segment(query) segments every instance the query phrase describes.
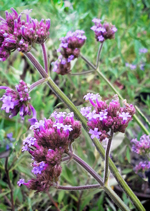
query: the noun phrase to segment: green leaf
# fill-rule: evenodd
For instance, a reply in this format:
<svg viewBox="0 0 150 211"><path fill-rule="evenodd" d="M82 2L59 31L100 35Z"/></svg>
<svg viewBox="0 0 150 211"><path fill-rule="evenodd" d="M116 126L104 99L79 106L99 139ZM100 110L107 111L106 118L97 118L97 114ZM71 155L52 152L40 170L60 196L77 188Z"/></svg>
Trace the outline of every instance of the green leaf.
<svg viewBox="0 0 150 211"><path fill-rule="evenodd" d="M63 199L65 195L65 191L61 190L58 192L58 202L60 203Z"/></svg>
<svg viewBox="0 0 150 211"><path fill-rule="evenodd" d="M131 159L130 154L130 150L128 146L127 147L126 152L126 156L129 163L130 163Z"/></svg>
<svg viewBox="0 0 150 211"><path fill-rule="evenodd" d="M6 195L11 192L9 189L8 191L1 193L0 194L0 198Z"/></svg>

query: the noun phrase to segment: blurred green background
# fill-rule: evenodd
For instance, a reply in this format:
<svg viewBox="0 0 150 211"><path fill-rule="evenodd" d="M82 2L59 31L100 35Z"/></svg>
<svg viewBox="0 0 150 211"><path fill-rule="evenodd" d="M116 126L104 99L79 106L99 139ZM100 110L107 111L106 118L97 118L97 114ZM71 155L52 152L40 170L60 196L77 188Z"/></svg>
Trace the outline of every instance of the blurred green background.
<svg viewBox="0 0 150 211"><path fill-rule="evenodd" d="M111 23L116 26L118 30L114 40L109 40L105 42L102 50L100 61L100 69L119 91L126 100L130 103L138 105L144 114L149 118L150 110L150 65L149 61L150 57L150 4L148 0L124 0L120 1L116 0L76 0L72 1L38 0L0 0L0 16L5 17L5 10L9 10L12 6L19 13L25 9L33 9L31 16L39 20L51 18L50 38L46 42L49 59L49 73L53 79L79 109L83 103L84 105L83 96L88 92L99 93L105 99L111 98L114 94L104 81L93 72L89 74L79 75L72 75L89 70L88 66L80 59L72 61L72 71L70 75L60 76L53 72L51 63L57 59L57 52L60 42L59 38L64 37L69 30L73 31L79 29L84 30L87 37L87 41L81 50L82 54L95 64L99 45L96 41L94 36L94 32L90 29L93 26L92 19L96 17ZM31 168L31 157L26 153L21 153L22 140L27 136L28 132L29 124L26 117L25 122L21 122L19 117L9 119L5 112L1 110L0 117L0 139L3 146L4 146L3 140L7 133L13 132L13 136L15 141L10 152L8 165L10 170L9 172L14 192L14 198L16 210L35 210L39 211L44 210L57 210L45 192L36 194L33 191L29 191L24 187L18 187L17 182L19 178L24 178L28 180L32 177ZM99 190L93 190L81 192L58 191L51 188L50 193L61 211L74 211L119 210L114 205L109 197ZM41 78L35 69L21 53L13 52L7 61L0 63L0 85L7 85L14 88L21 78L29 85ZM133 121L128 128L125 137L119 134L115 139L113 143L113 157L123 175L129 175L129 181L137 181L138 177L133 173L132 158L130 140L135 137L140 137L143 133ZM41 85L31 92L32 103L36 110L39 119L48 118L54 109L66 109L65 105L52 93L46 85ZM82 135L73 145L75 152L96 169L99 174L103 175L104 165L91 142L83 131ZM63 170L60 180L60 184L65 185L79 185L96 183L93 179L75 163L72 161L67 164L62 164ZM9 206L10 194L4 167L5 157L0 160L0 211L11 210ZM41 47L37 45L31 51L43 66ZM132 205L124 193L122 198L132 211ZM125 66L126 62L138 66L134 70ZM148 52L144 54L139 53L141 48L147 48ZM118 183L112 177L111 181L113 187ZM144 66L144 70L140 69L142 63ZM0 90L0 97L4 92Z"/></svg>

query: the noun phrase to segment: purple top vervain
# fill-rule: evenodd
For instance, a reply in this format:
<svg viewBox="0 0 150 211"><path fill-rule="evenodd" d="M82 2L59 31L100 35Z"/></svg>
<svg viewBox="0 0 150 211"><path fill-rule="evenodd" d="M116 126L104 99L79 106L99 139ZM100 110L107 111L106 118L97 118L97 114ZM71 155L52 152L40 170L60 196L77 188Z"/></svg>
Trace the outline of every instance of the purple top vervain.
<svg viewBox="0 0 150 211"><path fill-rule="evenodd" d="M100 95L98 94L89 93L84 96L85 101L86 100L90 100L89 101L93 107L93 111L91 111L91 107L87 107L81 108L81 112L83 116L85 116L88 120L88 125L90 130L90 134L93 134L92 131L98 131L102 132L96 137L102 142L105 138L109 138L109 134L110 130L113 130L113 132L125 132L125 129L128 125L129 121L132 121L132 117L135 112L133 105L132 105L127 104L125 100L124 102L125 106L123 107L120 106L119 100L117 96L114 96L114 99L108 104L107 105L106 101L101 101Z"/></svg>
<svg viewBox="0 0 150 211"><path fill-rule="evenodd" d="M34 43L40 43L40 44L44 43L47 38L49 37L50 19L48 19L45 21L42 19L39 23L39 21L30 17L29 14L32 10L25 10L20 14L19 14L12 8L11 7L12 13L5 12L6 14L6 20L1 17L0 18L1 22L0 23L0 29L1 27L0 34L0 61L5 61L9 56L11 52L17 49L17 50L22 52L26 52L30 51L31 48ZM22 17L24 13L26 16L26 20L22 20Z"/></svg>
<svg viewBox="0 0 150 211"><path fill-rule="evenodd" d="M33 117L36 118L36 114L35 110L31 104L29 102L31 98L30 99L29 93L29 89L27 85L24 81L21 80L17 86L16 85L16 90L14 90L8 87L0 86L0 89L5 89L6 92L5 93L0 100L3 103L1 109L6 111L6 113L11 113L10 118L17 115L19 112L21 117L23 119L25 118L23 117L27 115L31 115L31 113L33 113Z"/></svg>
<svg viewBox="0 0 150 211"><path fill-rule="evenodd" d="M18 185L24 184L30 189L39 191L43 191L48 190L50 186L57 182L61 173L61 166L60 166L63 153L67 153L69 149L69 145L80 135L81 131L81 124L77 121L74 120L74 114L72 113L67 114L66 112L55 112L50 116L53 118L41 120L34 123L30 128L33 132L34 136L29 136L23 141L23 145L22 151L28 151L32 156L33 161L32 165L33 167L32 172L36 178L34 178L25 183L23 179L18 181Z"/></svg>
<svg viewBox="0 0 150 211"><path fill-rule="evenodd" d="M91 27L91 30L93 30L95 34L95 36L97 41L102 43L107 39L113 39L116 31L117 31L117 28L113 25L110 24L106 22L104 24L100 23L103 21L100 19L95 18L91 21L93 21L95 25Z"/></svg>

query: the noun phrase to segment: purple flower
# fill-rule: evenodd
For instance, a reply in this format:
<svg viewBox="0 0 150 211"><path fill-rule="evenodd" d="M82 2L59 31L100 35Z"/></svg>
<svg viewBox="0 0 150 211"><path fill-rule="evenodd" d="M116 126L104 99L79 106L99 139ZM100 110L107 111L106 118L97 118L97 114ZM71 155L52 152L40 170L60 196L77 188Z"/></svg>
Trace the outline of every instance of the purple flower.
<svg viewBox="0 0 150 211"><path fill-rule="evenodd" d="M98 116L100 120L106 119L107 117L108 112L104 111L100 111L102 112L99 112Z"/></svg>
<svg viewBox="0 0 150 211"><path fill-rule="evenodd" d="M97 25L96 27L95 25L91 27L91 31L92 30L95 32L97 29Z"/></svg>
<svg viewBox="0 0 150 211"><path fill-rule="evenodd" d="M91 109L91 107L83 107L83 109L82 107L80 111L83 116L87 117L87 114L90 113Z"/></svg>
<svg viewBox="0 0 150 211"><path fill-rule="evenodd" d="M144 70L145 64L143 63L144 64L140 64L140 68L143 72Z"/></svg>
<svg viewBox="0 0 150 211"><path fill-rule="evenodd" d="M102 133L98 131L98 128L94 128L94 130L90 129L89 133L91 134L91 138L94 139L95 138L99 139L99 137L101 134Z"/></svg>
<svg viewBox="0 0 150 211"><path fill-rule="evenodd" d="M40 129L41 127L45 127L44 126L45 121L43 120L38 121L40 122L35 122L30 128L30 130L36 129Z"/></svg>
<svg viewBox="0 0 150 211"><path fill-rule="evenodd" d="M16 104L12 101L12 97L10 96L4 96L2 99L1 97L3 104L1 108L1 109L6 111L6 113L9 113L11 108L12 109L13 109L15 105Z"/></svg>
<svg viewBox="0 0 150 211"><path fill-rule="evenodd" d="M144 134L143 137L142 135L139 142L137 139L133 139L131 140L132 146L132 151L133 151L138 154L142 155L142 154L144 155L150 152L150 136Z"/></svg>
<svg viewBox="0 0 150 211"><path fill-rule="evenodd" d="M104 41L104 38L101 34L98 38L99 41L102 42Z"/></svg>
<svg viewBox="0 0 150 211"><path fill-rule="evenodd" d="M88 120L96 119L98 116L96 113L95 109L93 112L89 112L86 116Z"/></svg>
<svg viewBox="0 0 150 211"><path fill-rule="evenodd" d="M126 112L121 112L123 113L118 116L120 117L124 120L129 120L127 119L131 117L131 114L130 116L128 112L124 113Z"/></svg>
<svg viewBox="0 0 150 211"><path fill-rule="evenodd" d="M89 93L87 94L82 98L86 100L92 99L92 98L94 94L93 93Z"/></svg>
<svg viewBox="0 0 150 211"><path fill-rule="evenodd" d="M36 118L36 112L32 105L31 106L30 102L29 102L31 98L29 96L29 88L28 88L26 83L25 82L21 80L17 86L16 85L16 90L14 90L8 87L0 86L0 89L5 89L6 92L5 93L0 99L2 102L3 103L1 109L6 111L6 113L11 113L10 118L17 115L19 112L21 117L23 119L25 118L23 117L27 115L31 115L31 113L33 113L33 117Z"/></svg>
<svg viewBox="0 0 150 211"><path fill-rule="evenodd" d="M12 8L11 7L12 13L5 12L6 16L6 19L0 18L1 24L0 22L1 27L0 34L0 61L5 61L13 51L17 50L22 52L26 52L30 51L31 48L34 43L40 43L40 44L44 43L47 38L49 37L50 19L44 20L43 19L39 22L38 23L37 19L33 19L29 16L29 12L24 12L24 11L20 14L19 14ZM21 16L26 13L26 22L25 20L21 20Z"/></svg>
<svg viewBox="0 0 150 211"><path fill-rule="evenodd" d="M68 62L70 62L74 59L74 55L70 55L68 58Z"/></svg>
<svg viewBox="0 0 150 211"><path fill-rule="evenodd" d="M98 32L102 32L102 33L106 32L106 29L103 27L99 27L94 31Z"/></svg>
<svg viewBox="0 0 150 211"><path fill-rule="evenodd" d="M124 133L126 128L128 124L132 119L132 117L135 113L135 109L133 105L129 105L126 101L122 102L124 103L124 107L120 107L119 99L117 95L115 95L108 105L106 101L102 101L99 94L88 93L88 94L84 96L85 100L89 100L90 102L93 106L93 110L91 112L91 108L87 107L81 108L81 114L87 118L88 120L88 127L93 130L93 128L98 128L101 132L102 134L99 139L101 141L106 138L109 138L109 131L112 130L115 132L120 132Z"/></svg>
<svg viewBox="0 0 150 211"><path fill-rule="evenodd" d="M91 21L93 22L97 24L97 23L101 23L102 20L97 18L95 18Z"/></svg>
<svg viewBox="0 0 150 211"><path fill-rule="evenodd" d="M56 123L52 126L54 127L58 127L56 128L58 129L64 128L64 125L61 123Z"/></svg>
<svg viewBox="0 0 150 211"><path fill-rule="evenodd" d="M138 163L134 169L136 173L140 172L144 172L150 169L150 161L146 161L142 162L142 160L139 164Z"/></svg>
<svg viewBox="0 0 150 211"><path fill-rule="evenodd" d="M149 51L145 48L142 48L138 51L141 53L147 53Z"/></svg>
<svg viewBox="0 0 150 211"><path fill-rule="evenodd" d="M28 151L32 156L33 163L32 164L33 168L31 172L35 174L34 178L33 178L26 183L23 181L18 182L19 185L22 184L26 185L29 189L40 191L47 191L53 184L58 182L61 171L61 166L60 166L64 151L65 153L69 150L69 146L81 133L81 124L73 119L73 112L68 114L68 115L64 112L54 112L51 116L55 117L55 121L51 118L42 120L35 122L36 123L29 128L33 130L33 137L27 137L23 142L24 146L22 151ZM60 121L62 122L57 122Z"/></svg>
<svg viewBox="0 0 150 211"><path fill-rule="evenodd" d="M34 168L33 166L32 173L34 173L36 175L37 174L41 174L44 169L45 169L46 165L43 161L42 162L38 164L35 162L33 164Z"/></svg>
<svg viewBox="0 0 150 211"><path fill-rule="evenodd" d="M77 30L74 32L69 31L65 37L60 38L61 42L60 46L58 51L59 51L64 58L65 60L66 58L67 63L69 63L76 58L78 58L78 57L80 53L80 49L83 45L84 44L86 39L87 39L85 35L83 34L86 33L82 30ZM62 74L60 73L61 71L59 70L56 71L56 67L54 70L54 72L55 70L58 74ZM63 74L65 74L69 73L67 70L66 73ZM57 65L58 67L58 63ZM57 66L57 70L58 68Z"/></svg>
<svg viewBox="0 0 150 211"><path fill-rule="evenodd" d="M93 30L95 34L96 39L97 41L102 43L103 42L107 39L113 39L115 34L117 30L117 28L113 25L110 24L106 22L104 24L100 23L102 22L102 20L95 18L91 21L93 21L95 25L91 27L91 30Z"/></svg>
<svg viewBox="0 0 150 211"><path fill-rule="evenodd" d="M24 179L20 179L17 183L18 186L20 186L25 183L25 180Z"/></svg>
<svg viewBox="0 0 150 211"><path fill-rule="evenodd" d="M63 128L64 131L72 131L73 130L71 125L64 125Z"/></svg>

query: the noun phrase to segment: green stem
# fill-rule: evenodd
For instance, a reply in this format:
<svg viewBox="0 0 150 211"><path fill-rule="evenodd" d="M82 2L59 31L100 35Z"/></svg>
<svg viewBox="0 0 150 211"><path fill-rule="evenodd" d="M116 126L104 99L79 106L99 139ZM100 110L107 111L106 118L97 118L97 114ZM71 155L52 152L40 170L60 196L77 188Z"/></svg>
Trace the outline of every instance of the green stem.
<svg viewBox="0 0 150 211"><path fill-rule="evenodd" d="M104 180L104 184L108 184L108 178L109 164L109 158L111 146L113 135L113 130L111 130L111 135L108 142L105 154L105 167Z"/></svg>
<svg viewBox="0 0 150 211"><path fill-rule="evenodd" d="M140 115L145 121L150 128L150 123L143 113L141 111L136 105L135 107L137 111Z"/></svg>
<svg viewBox="0 0 150 211"><path fill-rule="evenodd" d="M112 187L106 186L104 186L104 190L111 198L122 211L124 211L128 210L129 211L129 209L119 197L111 188Z"/></svg>
<svg viewBox="0 0 150 211"><path fill-rule="evenodd" d="M97 70L98 67L100 56L103 45L103 43L101 43L99 47L98 54L97 55L96 68Z"/></svg>
<svg viewBox="0 0 150 211"><path fill-rule="evenodd" d="M143 206L133 192L129 187L121 176L118 170L112 160L109 157L109 166L114 176L123 189L130 198L133 203L137 209L137 210L141 211L145 211L145 210ZM59 88L53 81L51 78L48 78L48 82L47 83L54 92L70 109L70 110L74 112L76 117L81 121L83 126L86 130L88 133L88 128L86 119L84 118L75 106L67 97ZM34 57L31 53L27 53L26 55L40 73L44 78L47 78L48 76L43 68ZM104 149L98 140L94 138L92 140L98 151L101 155L104 160L105 157L105 151Z"/></svg>

